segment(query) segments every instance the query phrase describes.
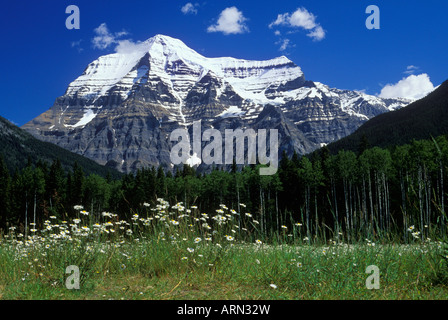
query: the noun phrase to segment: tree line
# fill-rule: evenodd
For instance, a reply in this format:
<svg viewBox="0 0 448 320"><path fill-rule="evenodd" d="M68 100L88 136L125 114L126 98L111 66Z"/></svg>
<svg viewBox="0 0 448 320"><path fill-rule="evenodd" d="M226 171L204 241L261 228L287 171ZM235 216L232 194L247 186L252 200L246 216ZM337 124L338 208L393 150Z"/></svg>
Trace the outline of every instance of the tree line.
<svg viewBox="0 0 448 320"><path fill-rule="evenodd" d="M260 230L266 235L291 230L298 222L308 238L339 238L351 241L381 237L399 239L406 242L416 238L424 240L433 235L444 237L446 230L445 200L447 187L448 141L446 135L429 140L415 140L411 143L390 148L370 147L364 139L357 152L342 150L334 155L325 147L307 156L282 154L277 173L271 176L260 176L257 164L239 168L234 164L229 171L217 167L208 173L201 173L188 165L166 172L160 167L145 168L119 178L105 177L95 174L86 174L76 162L71 171L65 171L57 159L51 164L40 161L36 164L29 163L25 168L10 173L0 156L0 228L4 230L11 226L19 226L26 230L31 223L41 223L53 215L65 220L75 216L74 205L81 205L93 215L99 216L105 211L116 213L125 220L135 213L142 212L144 203L155 205L159 197L174 203L182 202L186 206L197 206L201 212L213 213L222 203L241 214L250 213L260 224Z"/></svg>

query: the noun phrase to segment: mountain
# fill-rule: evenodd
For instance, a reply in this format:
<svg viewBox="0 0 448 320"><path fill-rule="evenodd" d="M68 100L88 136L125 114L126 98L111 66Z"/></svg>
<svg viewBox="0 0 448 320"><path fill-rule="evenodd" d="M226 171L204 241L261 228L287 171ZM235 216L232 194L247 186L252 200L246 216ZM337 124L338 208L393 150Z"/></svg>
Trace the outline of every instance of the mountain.
<svg viewBox="0 0 448 320"><path fill-rule="evenodd" d="M321 83L306 80L301 68L284 56L264 61L252 61L227 57L215 58L204 57L188 47L181 41L167 36L157 35L137 45L132 51L116 53L102 56L88 65L83 74L69 85L64 95L58 98L50 109L22 127L39 139L53 143L123 172L131 172L142 167L161 164L171 169L170 152L173 143L169 141L170 133L177 128L191 128L193 121L201 120L202 129L215 128L219 130L261 128L279 130L279 155L285 149L289 155L295 151L300 154L308 153L323 145L347 136L372 117L403 107L412 101L402 99L383 99L360 92L331 88Z"/></svg>
<svg viewBox="0 0 448 320"><path fill-rule="evenodd" d="M410 142L414 139L421 140L448 134L448 80L447 80L425 97L401 109L379 115L371 119L365 123L352 134L327 146L332 153L336 153L341 149L356 151L362 143L367 143L371 147L377 146L383 148L396 145L402 145Z"/></svg>
<svg viewBox="0 0 448 320"><path fill-rule="evenodd" d="M94 161L77 154L71 152L54 144L42 141L35 138L27 132L21 129L4 118L0 117L0 154L3 158L10 172L13 172L16 168L21 169L27 165L29 158L35 164L40 160L51 164L54 160L59 159L64 170L72 170L76 161L86 174L97 174L105 177L109 175L114 178L118 178L122 175L114 169L105 167L100 165Z"/></svg>

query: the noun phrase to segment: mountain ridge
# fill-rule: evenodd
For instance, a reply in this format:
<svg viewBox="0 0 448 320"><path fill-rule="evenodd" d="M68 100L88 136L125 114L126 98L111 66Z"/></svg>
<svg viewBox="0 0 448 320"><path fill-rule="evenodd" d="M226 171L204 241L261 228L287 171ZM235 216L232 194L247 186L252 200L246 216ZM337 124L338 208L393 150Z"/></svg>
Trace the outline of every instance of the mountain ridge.
<svg viewBox="0 0 448 320"><path fill-rule="evenodd" d="M82 74L69 85L64 95L57 98L52 108L21 127L40 139L51 142L92 159L101 164L115 164L117 169L124 172L130 172L142 167L164 165L166 169L171 169L169 153L172 144L169 140L169 133L179 127L190 127L194 121L202 120L204 129L218 127L224 130L230 124L235 128L258 128L261 120L268 127L270 123L258 117L267 106L275 106L295 126L296 130L286 130L280 140L280 153L294 145L294 149L302 155L351 133L367 120L379 114L400 108L411 102L405 99L383 99L360 92L331 88L319 82L307 80L300 67L284 56L262 61L238 59L229 57L206 58L187 46L180 40L161 35L157 35L136 45L132 51L111 54L100 57L88 65Z"/></svg>
<svg viewBox="0 0 448 320"><path fill-rule="evenodd" d="M333 153L335 153L342 149L356 151L363 140L368 143L371 147L376 146L384 148L396 145L402 145L415 140L429 139L448 134L448 80L446 80L432 92L425 97L414 102L407 106L395 111L379 115L371 119L358 128L354 133L335 142L328 145L329 150Z"/></svg>
<svg viewBox="0 0 448 320"><path fill-rule="evenodd" d="M40 160L49 163L58 160L61 162L61 166L67 171L71 170L76 162L81 167L86 174L90 174L94 173L105 177L109 175L114 178L118 178L122 175L114 169L105 167L100 165L94 161L60 147L51 143L45 142L37 139L27 132L21 129L6 119L0 116L0 144L2 151L1 155L4 159L8 169L11 173L26 166L29 158L34 165Z"/></svg>

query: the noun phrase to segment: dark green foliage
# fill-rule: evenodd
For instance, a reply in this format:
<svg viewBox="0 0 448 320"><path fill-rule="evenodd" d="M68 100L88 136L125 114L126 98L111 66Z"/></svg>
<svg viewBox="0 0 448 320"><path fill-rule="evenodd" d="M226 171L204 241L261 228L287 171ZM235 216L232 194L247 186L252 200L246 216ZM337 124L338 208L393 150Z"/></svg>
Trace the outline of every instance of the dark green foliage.
<svg viewBox="0 0 448 320"><path fill-rule="evenodd" d="M65 167L58 158L50 162L27 156L23 166L16 166L13 171L7 170L7 162L0 157L0 230L12 225L18 225L23 233L29 230L30 222L41 223L53 215L68 220L75 217L74 205L81 205L93 215L99 215L104 211L114 212L124 219L136 213L149 213L147 203L152 207L157 204L157 198L163 198L171 203L183 202L187 207L197 206L199 212L214 213L221 203L239 212L241 217L249 212L260 224L252 226L267 236L281 233L285 236L301 223L301 235L311 241L315 239L358 240L389 237L393 235L405 242L425 239L429 236L445 238L447 217L445 211L448 156L448 139L442 135L434 139L414 140L407 144L388 148L377 147L367 134L353 150L341 150L333 154L330 148L324 148L308 156L282 154L277 173L271 176L259 176L259 166L251 165L239 169L234 165L226 171L221 168L214 168L209 174L201 174L187 165L176 168L174 173L158 168L146 168L118 177L111 174L101 175L86 169L83 162L74 161L70 167Z"/></svg>
<svg viewBox="0 0 448 320"><path fill-rule="evenodd" d="M388 150L379 147L367 148L359 155L352 151L340 151L333 156L325 149L308 157L295 155L289 158L284 154L276 174L271 176L259 176L259 166L247 166L239 170L235 167L225 171L217 167L208 174L200 174L186 165L174 173L164 171L162 167L141 169L134 174L128 174L119 179L85 173L80 165L76 164L66 173L57 159L48 167L43 162L33 166L30 162L23 170L16 169L12 176L0 158L0 175L4 182L0 187L0 200L2 208L1 224L2 228L12 224L21 224L24 231L32 221L41 222L52 215L67 219L75 217L74 205L81 205L93 215L100 215L104 210L116 213L123 218L128 218L135 213L148 212L145 204L155 205L160 197L173 203L182 202L188 207L197 205L199 212L214 213L221 203L243 215L248 212L260 223L257 228L267 235L292 230L297 222L303 223L302 234L310 239L325 238L353 240L398 235L406 242L413 241L416 237L423 240L430 235L444 237L446 232L446 221L445 206L448 157L448 139L441 136L431 140L420 140ZM421 233L416 236L407 230L412 226Z"/></svg>
<svg viewBox="0 0 448 320"><path fill-rule="evenodd" d="M0 152L10 172L16 168L21 169L29 164L38 165L44 163L51 163L58 158L64 171L71 170L75 163L82 167L86 173L94 173L105 177L108 174L115 178L119 178L121 175L118 171L98 164L94 161L74 153L68 151L54 144L41 141L35 138L31 135L8 121L0 116Z"/></svg>
<svg viewBox="0 0 448 320"><path fill-rule="evenodd" d="M373 146L378 146L383 148L410 143L412 140L431 139L431 137L435 137L448 134L448 80L443 83L433 92L424 98L398 110L385 113L373 118L360 127L356 132L327 146L332 153L336 153L340 150L350 150L361 153L366 149Z"/></svg>

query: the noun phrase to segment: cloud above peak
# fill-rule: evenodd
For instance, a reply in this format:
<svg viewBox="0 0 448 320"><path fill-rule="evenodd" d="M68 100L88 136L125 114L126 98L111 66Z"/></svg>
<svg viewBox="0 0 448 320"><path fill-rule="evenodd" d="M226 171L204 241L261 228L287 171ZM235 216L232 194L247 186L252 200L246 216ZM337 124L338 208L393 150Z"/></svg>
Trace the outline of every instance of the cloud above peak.
<svg viewBox="0 0 448 320"><path fill-rule="evenodd" d="M292 28L296 28L303 29L308 31L307 35L315 41L322 41L325 37L326 33L320 24L316 22L316 16L310 12L305 8L302 7L297 9L294 13L288 13L278 14L276 20L269 24L269 28L273 28L275 26L286 26Z"/></svg>
<svg viewBox="0 0 448 320"><path fill-rule="evenodd" d="M244 16L242 12L238 10L235 6L224 9L222 12L221 12L216 23L217 24L210 25L207 29L208 32L221 32L226 35L233 34L239 34L244 33L249 31L248 27L244 24L247 19Z"/></svg>
<svg viewBox="0 0 448 320"><path fill-rule="evenodd" d="M93 30L95 35L92 39L93 48L103 50L113 46L115 52L120 53L130 53L135 51L142 42L135 42L130 39L121 39L129 33L124 31L114 33L110 32L106 24L107 23L103 23Z"/></svg>
<svg viewBox="0 0 448 320"><path fill-rule="evenodd" d="M190 2L189 2L182 6L181 11L184 15L191 14L195 14L195 16L198 12L197 8L198 4L194 4Z"/></svg>
<svg viewBox="0 0 448 320"><path fill-rule="evenodd" d="M114 44L116 44L120 41L118 39L128 34L127 32L123 31L115 33L111 33L108 28L106 24L107 23L102 23L101 25L94 29L95 36L92 40L93 47L96 49L100 49L102 50L107 48Z"/></svg>
<svg viewBox="0 0 448 320"><path fill-rule="evenodd" d="M388 84L382 88L381 92L378 97L385 98L406 98L416 100L420 99L424 97L431 92L435 90L435 88L429 77L426 73L418 75L414 75L412 74L405 78L404 78L395 84Z"/></svg>

